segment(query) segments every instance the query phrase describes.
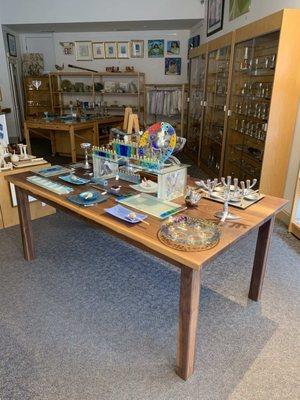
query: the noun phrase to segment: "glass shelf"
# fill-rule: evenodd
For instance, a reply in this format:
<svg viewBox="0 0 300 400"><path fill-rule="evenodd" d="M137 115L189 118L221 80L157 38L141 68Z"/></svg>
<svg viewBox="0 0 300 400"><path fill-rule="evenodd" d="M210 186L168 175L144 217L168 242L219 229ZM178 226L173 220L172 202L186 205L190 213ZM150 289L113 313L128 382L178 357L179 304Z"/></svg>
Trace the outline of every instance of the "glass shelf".
<svg viewBox="0 0 300 400"><path fill-rule="evenodd" d="M205 78L206 56L205 54L198 57L191 59L190 74L190 86L189 99L190 97L189 105L188 120L189 122L187 140L187 147L189 155L193 160L194 162L198 163L199 147L200 141L200 137L202 125L203 107L202 105L204 100L205 89L204 84Z"/></svg>
<svg viewBox="0 0 300 400"><path fill-rule="evenodd" d="M200 152L200 158L201 164L206 166L213 173L214 177L219 175L220 170L225 118L225 109L228 86L229 68L231 46L225 46L225 47L212 51L208 53L208 69L206 85L206 97L207 105L205 109L203 121L203 131Z"/></svg>
<svg viewBox="0 0 300 400"><path fill-rule="evenodd" d="M231 87L230 103L229 108L231 111L228 121L226 140L224 175L231 175L240 179L247 179L252 177L259 179L261 174L261 168L267 130L267 126L276 62L279 37L279 32L274 32L243 42L236 44L234 55L234 66Z"/></svg>

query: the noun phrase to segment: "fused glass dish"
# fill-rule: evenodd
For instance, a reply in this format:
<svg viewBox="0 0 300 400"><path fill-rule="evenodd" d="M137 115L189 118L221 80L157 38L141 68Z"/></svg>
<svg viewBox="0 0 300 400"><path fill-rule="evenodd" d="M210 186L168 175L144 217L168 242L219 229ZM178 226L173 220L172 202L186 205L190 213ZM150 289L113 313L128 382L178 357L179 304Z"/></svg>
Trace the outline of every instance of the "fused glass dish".
<svg viewBox="0 0 300 400"><path fill-rule="evenodd" d="M159 240L166 245L177 250L186 251L199 251L209 249L217 245L220 239L220 231L217 224L212 221L199 218L193 218L186 215L182 215L175 217L171 217L161 225L158 235Z"/></svg>
<svg viewBox="0 0 300 400"><path fill-rule="evenodd" d="M59 176L59 179L64 180L66 182L76 185L82 185L90 182L90 180L88 179L82 178L77 176L73 174L71 174L67 175Z"/></svg>
<svg viewBox="0 0 300 400"><path fill-rule="evenodd" d="M26 178L26 179L30 182L41 187L46 189L59 195L68 194L74 190L70 187L65 185L60 184L56 182L51 181L50 179L44 178L37 176L30 176Z"/></svg>
<svg viewBox="0 0 300 400"><path fill-rule="evenodd" d="M99 192L95 190L89 190L91 191L84 192L80 194L72 195L67 198L69 201L75 204L82 206L87 206L97 204L106 201L110 196L106 194L107 195L103 195ZM81 196L84 194L90 194L92 195L88 197Z"/></svg>
<svg viewBox="0 0 300 400"><path fill-rule="evenodd" d="M175 148L176 144L176 134L174 129L169 123L165 122L156 123L148 128L143 134L140 139L138 152L140 157L148 157L156 159L162 162L166 161L171 155Z"/></svg>

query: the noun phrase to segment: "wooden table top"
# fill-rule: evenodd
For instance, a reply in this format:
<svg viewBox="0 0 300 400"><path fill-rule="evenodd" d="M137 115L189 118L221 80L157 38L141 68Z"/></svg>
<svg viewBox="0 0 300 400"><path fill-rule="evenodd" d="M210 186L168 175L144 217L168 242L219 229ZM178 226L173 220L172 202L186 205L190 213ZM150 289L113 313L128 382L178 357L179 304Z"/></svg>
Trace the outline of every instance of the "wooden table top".
<svg viewBox="0 0 300 400"><path fill-rule="evenodd" d="M70 202L65 198L69 195L57 195L47 190L28 182L25 177L35 174L26 172L7 177L8 181L38 197L53 206L56 206L86 219L94 222L107 229L112 233L132 243L137 246L154 253L158 256L167 260L174 264L189 267L197 270L210 261L238 240L253 230L261 225L277 213L287 204L287 200L269 196L265 197L257 203L244 210L236 208L230 207L233 212L241 217L241 220L225 222L221 227L221 235L220 242L213 248L208 250L192 252L179 251L162 244L156 236L162 221L149 215L147 221L151 224L148 226L142 223L132 224L121 221L106 213L103 209L111 207L117 204L113 196L105 202L92 207L80 207ZM201 199L197 208L186 210L184 213L190 216L204 218L217 221L220 221L214 217L215 212L222 210L222 204L206 199ZM90 185L83 185L78 188L74 186L74 193L81 192L90 188ZM174 201L179 204L184 204L183 198L179 198ZM123 181L117 181L124 187L128 187L128 183Z"/></svg>
<svg viewBox="0 0 300 400"><path fill-rule="evenodd" d="M89 126L93 126L95 122L99 124L105 124L121 122L123 121L124 117L120 116L111 116L109 117L100 117L94 118L84 121L74 121L67 123L58 119L51 121L47 121L43 118L29 119L25 121L27 127L32 128L53 129L56 127L65 128L63 129L68 130L71 125L76 129Z"/></svg>

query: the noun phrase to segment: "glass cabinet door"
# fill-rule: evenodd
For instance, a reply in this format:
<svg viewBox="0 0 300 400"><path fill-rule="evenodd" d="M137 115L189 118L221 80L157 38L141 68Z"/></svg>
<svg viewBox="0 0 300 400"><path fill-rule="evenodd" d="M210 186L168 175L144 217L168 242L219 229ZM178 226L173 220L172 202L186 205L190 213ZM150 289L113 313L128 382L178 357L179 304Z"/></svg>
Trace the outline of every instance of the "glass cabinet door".
<svg viewBox="0 0 300 400"><path fill-rule="evenodd" d="M199 151L199 145L200 141L202 124L203 106L204 97L205 79L206 56L207 55L203 54L199 56L191 59L190 76L189 101L188 126L187 142L186 146L187 146L189 155L195 163L198 163Z"/></svg>
<svg viewBox="0 0 300 400"><path fill-rule="evenodd" d="M238 43L235 47L233 71L230 104L231 114L228 121L228 126L226 139L225 160L224 175L231 175L243 180L256 178L260 179L261 171L267 128L275 68L277 51L279 39L279 32L274 32L244 42Z"/></svg>
<svg viewBox="0 0 300 400"><path fill-rule="evenodd" d="M208 62L206 84L206 102L204 116L203 132L200 153L200 158L201 164L206 166L212 172L215 177L220 174L222 149L224 129L227 92L231 46L227 46L208 53Z"/></svg>

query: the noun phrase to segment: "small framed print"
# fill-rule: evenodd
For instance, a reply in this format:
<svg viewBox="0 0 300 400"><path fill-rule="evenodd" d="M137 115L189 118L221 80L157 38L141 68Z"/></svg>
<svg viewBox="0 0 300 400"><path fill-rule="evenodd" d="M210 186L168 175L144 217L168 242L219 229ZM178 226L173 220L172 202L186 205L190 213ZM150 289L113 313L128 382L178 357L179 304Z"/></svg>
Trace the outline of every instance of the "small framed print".
<svg viewBox="0 0 300 400"><path fill-rule="evenodd" d="M144 58L144 41L142 40L132 40L131 43L131 57L134 58Z"/></svg>
<svg viewBox="0 0 300 400"><path fill-rule="evenodd" d="M104 42L93 42L92 45L93 58L96 59L104 59L105 57L105 55Z"/></svg>
<svg viewBox="0 0 300 400"><path fill-rule="evenodd" d="M17 57L17 53L16 38L15 36L9 33L7 33L7 42L9 54L10 56Z"/></svg>
<svg viewBox="0 0 300 400"><path fill-rule="evenodd" d="M75 57L77 61L88 61L92 60L92 45L90 41L76 41L75 44Z"/></svg>
<svg viewBox="0 0 300 400"><path fill-rule="evenodd" d="M181 75L181 58L177 58L173 57L175 58L165 58L165 75Z"/></svg>
<svg viewBox="0 0 300 400"><path fill-rule="evenodd" d="M117 56L117 49L116 42L105 42L105 58L111 58L109 59L116 58Z"/></svg>
<svg viewBox="0 0 300 400"><path fill-rule="evenodd" d="M171 40L173 41L167 41L167 55L179 55L180 53L180 41L176 40Z"/></svg>
<svg viewBox="0 0 300 400"><path fill-rule="evenodd" d="M117 45L117 57L120 58L129 58L129 42L118 42Z"/></svg>

